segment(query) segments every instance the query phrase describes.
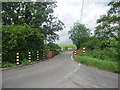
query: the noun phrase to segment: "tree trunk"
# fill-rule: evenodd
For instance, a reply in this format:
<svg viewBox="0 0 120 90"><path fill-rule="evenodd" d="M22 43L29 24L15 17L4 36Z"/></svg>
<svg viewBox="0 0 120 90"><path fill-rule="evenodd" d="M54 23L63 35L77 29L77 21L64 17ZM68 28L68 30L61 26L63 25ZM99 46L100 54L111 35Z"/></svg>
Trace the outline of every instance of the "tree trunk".
<svg viewBox="0 0 120 90"><path fill-rule="evenodd" d="M80 49L80 44L76 44L77 50Z"/></svg>

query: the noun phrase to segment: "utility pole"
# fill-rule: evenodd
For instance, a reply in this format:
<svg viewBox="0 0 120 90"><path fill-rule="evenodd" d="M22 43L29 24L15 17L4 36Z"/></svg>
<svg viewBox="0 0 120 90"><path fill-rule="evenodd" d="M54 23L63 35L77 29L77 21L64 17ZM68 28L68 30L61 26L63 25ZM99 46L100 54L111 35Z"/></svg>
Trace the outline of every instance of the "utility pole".
<svg viewBox="0 0 120 90"><path fill-rule="evenodd" d="M83 12L84 0L82 2L81 13L80 19L80 23L82 23L82 18Z"/></svg>

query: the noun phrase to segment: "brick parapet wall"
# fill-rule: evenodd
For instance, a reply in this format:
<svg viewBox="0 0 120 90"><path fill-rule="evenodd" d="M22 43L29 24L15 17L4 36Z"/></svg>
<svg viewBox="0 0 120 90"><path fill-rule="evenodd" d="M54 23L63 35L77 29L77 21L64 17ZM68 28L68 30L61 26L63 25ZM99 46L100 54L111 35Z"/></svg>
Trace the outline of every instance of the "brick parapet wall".
<svg viewBox="0 0 120 90"><path fill-rule="evenodd" d="M44 53L46 54L48 58L51 58L59 54L59 52L57 51L48 51Z"/></svg>

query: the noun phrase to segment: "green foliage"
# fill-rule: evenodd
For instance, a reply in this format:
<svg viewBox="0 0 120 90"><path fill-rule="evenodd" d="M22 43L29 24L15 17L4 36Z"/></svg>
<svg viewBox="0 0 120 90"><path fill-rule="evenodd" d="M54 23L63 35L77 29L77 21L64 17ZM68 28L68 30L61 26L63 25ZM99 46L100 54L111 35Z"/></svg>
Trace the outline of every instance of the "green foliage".
<svg viewBox="0 0 120 90"><path fill-rule="evenodd" d="M21 61L22 66L23 65L27 65L32 63L28 61L28 59L25 59ZM35 62L32 61L33 64Z"/></svg>
<svg viewBox="0 0 120 90"><path fill-rule="evenodd" d="M113 1L108 4L111 8L109 9L107 14L106 15L102 15L100 18L100 19L97 20L98 26L96 27L95 34L97 36L107 38L111 38L111 37L116 39L118 42L118 32L120 29L120 20L119 11L120 5L120 1Z"/></svg>
<svg viewBox="0 0 120 90"><path fill-rule="evenodd" d="M116 50L117 49L110 48L108 48L104 50L88 50L86 54L80 54L83 56L88 56L94 58L100 59L101 60L114 61L118 61L118 54Z"/></svg>
<svg viewBox="0 0 120 90"><path fill-rule="evenodd" d="M2 31L2 48L3 62L14 63L15 63L16 55L16 53L20 52L20 62L21 64L25 64L29 63L23 60L28 60L28 52L30 51L32 55L32 61L36 60L37 57L36 54L38 50L40 55L40 59L43 59L43 51L41 51L45 49L45 46L44 41L52 42L59 38L59 37L56 33L56 32L61 30L64 28L64 24L57 18L59 17L55 17L53 13L55 12L53 10L56 6L56 2L26 2L22 1L24 2L2 2L2 18L3 22ZM54 46L49 45L49 48L54 49L53 47L55 47L55 49L59 49L58 48L56 45L52 44Z"/></svg>
<svg viewBox="0 0 120 90"><path fill-rule="evenodd" d="M16 66L16 63L12 63L7 61L8 62L2 62L2 68L5 68L12 67ZM29 60L25 59L21 61L20 60L21 65L28 65L36 63L37 61L28 62L28 61Z"/></svg>
<svg viewBox="0 0 120 90"><path fill-rule="evenodd" d="M74 58L81 63L84 64L88 65L99 68L100 69L109 71L113 72L118 73L120 72L118 69L118 63L117 62L109 61L104 61L94 58L93 58L86 56L75 56Z"/></svg>
<svg viewBox="0 0 120 90"><path fill-rule="evenodd" d="M54 11L52 10L56 7L56 3L54 2L26 2L22 1L24 2L3 2L2 5L2 13L3 25L13 25L11 24L19 25L23 25L25 23L31 27L33 28L37 28L38 29L40 33L44 34L46 40L50 42L52 42L56 40L57 39L59 39L59 36L54 32L62 30L64 28L64 24L57 18L59 17L55 17L53 13Z"/></svg>
<svg viewBox="0 0 120 90"><path fill-rule="evenodd" d="M77 21L68 33L70 34L70 37L69 37L73 42L76 46L77 48L78 49L79 49L82 43L86 42L87 38L87 36L88 38L90 34L89 29L86 28L85 25L81 24L78 22Z"/></svg>
<svg viewBox="0 0 120 90"><path fill-rule="evenodd" d="M87 41L81 44L81 48L82 47L93 50L94 49L99 49L100 47L100 43L98 39L99 38L94 37L91 37L87 38Z"/></svg>
<svg viewBox="0 0 120 90"><path fill-rule="evenodd" d="M54 51L55 50L60 51L61 48L56 44L54 43L48 43L47 45L46 43L45 49L47 50Z"/></svg>
<svg viewBox="0 0 120 90"><path fill-rule="evenodd" d="M95 50L91 51L93 50L88 51L87 50L85 54L81 54L77 56L74 56L75 59L81 63L95 67L99 68L100 69L111 71L116 73L120 73L120 67L118 65L118 61L119 61L117 57L118 57L118 53L114 50L108 49L104 50Z"/></svg>
<svg viewBox="0 0 120 90"><path fill-rule="evenodd" d="M15 63L7 62L2 62L2 68L4 68L13 66L17 65Z"/></svg>
<svg viewBox="0 0 120 90"><path fill-rule="evenodd" d="M58 45L66 51L68 51L69 47L70 49L71 50L75 50L76 48L76 46L72 43L57 43L57 45Z"/></svg>
<svg viewBox="0 0 120 90"><path fill-rule="evenodd" d="M79 56L74 57L76 58L82 63L93 66L103 69L108 70L114 72L120 72L120 66L119 68L118 66L119 61L120 63L120 59L118 59L118 53L120 53L120 48L119 50L120 44L119 46L120 38L118 37L120 34L120 14L119 16L120 1L114 1L116 0L112 1L107 5L111 6L106 15L102 15L97 21L97 26L95 32L94 31L95 35L94 36L90 36L90 31L83 25L78 22L76 22L69 32L70 36L70 38L76 46L78 50L81 46L81 50L84 46L86 48L87 52L86 54L82 54ZM118 71L118 67L119 69Z"/></svg>
<svg viewBox="0 0 120 90"><path fill-rule="evenodd" d="M34 53L39 50L41 50L42 47L43 49L43 43L44 45L43 39L44 41L44 35L40 33L38 33L38 29L32 28L31 28L27 25L22 25L24 26L18 25L13 25L9 26L3 26L2 29L3 29L2 34L3 35L2 40L2 47L3 61L7 61L14 62L16 56L15 56L18 51L21 55L21 59L25 59L27 57L28 53L28 51L32 51Z"/></svg>
<svg viewBox="0 0 120 90"><path fill-rule="evenodd" d="M101 37L102 38L94 37L89 37L87 40L87 42L81 44L81 46L86 48L89 49L93 50L94 49L98 49L102 50L106 48L117 48L118 46L118 41L115 40L117 39L111 38L106 39Z"/></svg>

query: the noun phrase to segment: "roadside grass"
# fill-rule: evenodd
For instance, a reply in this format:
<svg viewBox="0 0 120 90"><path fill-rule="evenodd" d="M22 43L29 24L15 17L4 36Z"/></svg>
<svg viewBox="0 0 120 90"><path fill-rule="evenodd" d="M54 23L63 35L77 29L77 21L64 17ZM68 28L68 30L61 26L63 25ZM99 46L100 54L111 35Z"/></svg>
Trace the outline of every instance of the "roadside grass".
<svg viewBox="0 0 120 90"><path fill-rule="evenodd" d="M6 62L2 62L2 63L1 67L4 68L15 66L17 65L14 63Z"/></svg>
<svg viewBox="0 0 120 90"><path fill-rule="evenodd" d="M76 55L75 54L73 58L77 61L81 63L82 64L83 64L95 67L99 69L100 69L112 72L116 73L120 73L120 66L118 64L118 60L115 60L118 58L114 56L114 55L110 57L111 56L107 56L108 52L109 51L89 51L84 54ZM109 53L111 53L110 51Z"/></svg>
<svg viewBox="0 0 120 90"><path fill-rule="evenodd" d="M1 67L4 68L12 67L17 66L19 66L15 63L7 62L2 62L2 63ZM26 60L21 61L19 65L27 65L34 64L38 62L42 61L44 60L36 61L28 62L28 60L24 59Z"/></svg>
<svg viewBox="0 0 120 90"><path fill-rule="evenodd" d="M103 60L107 61L105 60L110 61L118 61L118 53L117 52L113 50L106 49L104 50L87 50L85 55L83 54L80 55L83 56L88 56L94 58L101 59L99 60Z"/></svg>
<svg viewBox="0 0 120 90"><path fill-rule="evenodd" d="M10 67L17 66L16 63L6 62L2 62L2 68L6 68ZM31 63L22 61L20 65L27 65Z"/></svg>

